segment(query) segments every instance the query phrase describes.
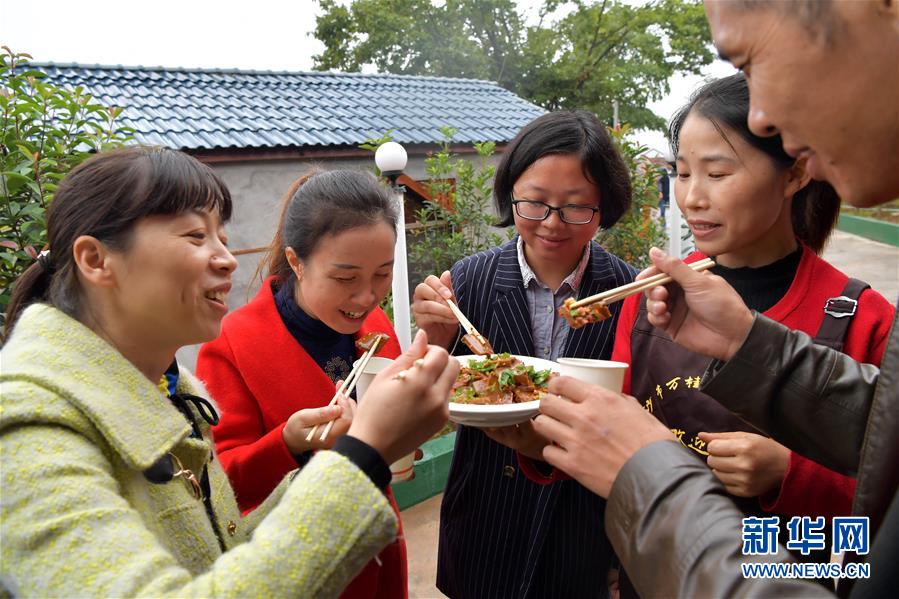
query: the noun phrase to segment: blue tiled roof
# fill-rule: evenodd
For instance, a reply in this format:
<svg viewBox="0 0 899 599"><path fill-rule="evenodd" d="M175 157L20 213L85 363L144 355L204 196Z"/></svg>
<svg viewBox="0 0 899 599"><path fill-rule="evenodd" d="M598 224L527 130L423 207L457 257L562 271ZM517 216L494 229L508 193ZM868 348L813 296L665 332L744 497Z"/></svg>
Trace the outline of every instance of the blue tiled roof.
<svg viewBox="0 0 899 599"><path fill-rule="evenodd" d="M455 142L510 141L521 127L545 111L491 82L477 80L411 76L326 73L302 73L51 64L35 64L56 83L67 86L83 85L103 104L125 107L119 124L135 128L137 142L187 149L356 146L393 128L393 140L406 144L429 144L443 141L438 127L447 125L458 129Z"/></svg>

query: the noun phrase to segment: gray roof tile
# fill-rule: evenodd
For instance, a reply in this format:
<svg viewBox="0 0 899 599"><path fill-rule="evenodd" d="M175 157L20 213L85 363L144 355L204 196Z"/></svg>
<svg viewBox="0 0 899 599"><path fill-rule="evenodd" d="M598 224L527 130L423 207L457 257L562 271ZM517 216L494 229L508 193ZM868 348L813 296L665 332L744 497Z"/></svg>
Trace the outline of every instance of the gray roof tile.
<svg viewBox="0 0 899 599"><path fill-rule="evenodd" d="M82 84L101 103L125 107L120 123L135 128L137 142L186 149L355 146L392 128L394 139L402 143L437 143L443 140L438 128L446 124L458 129L457 142L509 141L522 126L545 111L491 82L467 79L359 74L211 70L35 63L55 83L71 87Z"/></svg>

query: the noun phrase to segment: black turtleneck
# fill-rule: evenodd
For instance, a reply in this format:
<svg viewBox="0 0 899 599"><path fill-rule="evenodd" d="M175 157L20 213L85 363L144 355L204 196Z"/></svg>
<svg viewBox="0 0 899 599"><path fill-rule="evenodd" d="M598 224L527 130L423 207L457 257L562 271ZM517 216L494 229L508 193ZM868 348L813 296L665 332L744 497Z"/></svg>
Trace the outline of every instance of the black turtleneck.
<svg viewBox="0 0 899 599"><path fill-rule="evenodd" d="M293 290L295 278L291 277L275 294L275 301L278 312L290 333L332 381L343 380L348 376L355 357L354 335L341 333L331 328L323 322L311 317L298 306L294 297Z"/></svg>
<svg viewBox="0 0 899 599"><path fill-rule="evenodd" d="M273 289L276 308L289 332L332 381L345 379L350 371L352 363L355 359L355 339L353 335L341 333L330 328L324 323L309 316L296 303L293 292L295 278L291 277L277 290ZM345 456L365 473L378 488L385 490L391 479L391 473L387 464L376 450L364 442L344 434L334 443L333 450ZM310 451L294 457L301 468L311 458L312 452Z"/></svg>
<svg viewBox="0 0 899 599"><path fill-rule="evenodd" d="M785 296L796 275L803 251L801 245L796 251L770 264L759 267L746 267L730 268L720 265L713 267L710 271L724 278L739 294L748 307L761 313L771 308Z"/></svg>

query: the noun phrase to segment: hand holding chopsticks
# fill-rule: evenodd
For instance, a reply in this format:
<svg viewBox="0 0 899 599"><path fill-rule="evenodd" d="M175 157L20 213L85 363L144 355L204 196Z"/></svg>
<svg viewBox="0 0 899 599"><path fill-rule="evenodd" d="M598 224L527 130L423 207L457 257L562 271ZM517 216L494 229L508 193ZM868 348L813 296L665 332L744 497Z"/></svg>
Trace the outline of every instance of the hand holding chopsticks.
<svg viewBox="0 0 899 599"><path fill-rule="evenodd" d="M380 346L382 341L382 337L376 337L361 359L359 360L346 378L338 388L328 405L335 405L339 396L344 395L349 396L355 387L360 375L368 364L371 358L377 351ZM326 439L336 421L332 420L327 425L319 438L321 442ZM310 431L306 437L306 441L309 442L313 439L318 428L316 424Z"/></svg>
<svg viewBox="0 0 899 599"><path fill-rule="evenodd" d="M677 286L651 288L647 293L646 306L649 323L664 332L676 343L691 351L724 361L730 360L744 342L755 320L753 312L748 308L737 291L722 278L694 272L679 258L667 255L659 248L651 248L650 255L654 265L662 273L669 273Z"/></svg>

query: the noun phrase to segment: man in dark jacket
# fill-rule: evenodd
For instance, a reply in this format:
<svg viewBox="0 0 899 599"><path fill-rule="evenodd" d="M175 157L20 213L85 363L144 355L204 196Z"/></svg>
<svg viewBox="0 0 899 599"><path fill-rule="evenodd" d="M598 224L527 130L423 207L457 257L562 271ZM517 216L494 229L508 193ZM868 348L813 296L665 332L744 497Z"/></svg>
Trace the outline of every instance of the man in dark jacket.
<svg viewBox="0 0 899 599"><path fill-rule="evenodd" d="M899 329L894 321L880 369L859 363L747 309L738 296L721 278L695 273L684 264L655 250L652 258L657 269L669 273L678 285L652 288L647 295L651 322L685 347L716 358L703 378L702 390L780 442L826 466L859 477L853 514L868 517L872 543L866 556L871 578L856 581L852 595L875 596L899 589ZM732 0L724 2L706 0L706 10L718 52L747 74L751 98L749 126L758 135L781 134L787 152L806 162L813 177L830 181L845 201L857 206L873 206L899 197L899 6L898 0ZM710 470L675 441L668 430L631 399L563 377L551 382L550 389L568 399L546 398L534 426L539 432L557 443L543 450L546 460L609 500L606 515L607 533L642 596L822 595L828 592L815 582L792 579L744 578L740 565L748 561L788 562L792 559L782 547L775 555L743 556L742 517ZM841 581L840 594L848 594L850 586Z"/></svg>

